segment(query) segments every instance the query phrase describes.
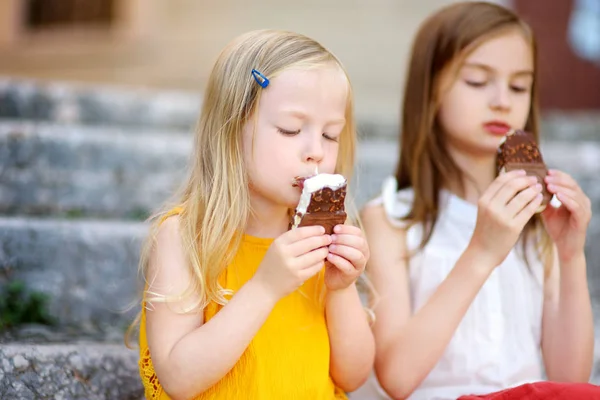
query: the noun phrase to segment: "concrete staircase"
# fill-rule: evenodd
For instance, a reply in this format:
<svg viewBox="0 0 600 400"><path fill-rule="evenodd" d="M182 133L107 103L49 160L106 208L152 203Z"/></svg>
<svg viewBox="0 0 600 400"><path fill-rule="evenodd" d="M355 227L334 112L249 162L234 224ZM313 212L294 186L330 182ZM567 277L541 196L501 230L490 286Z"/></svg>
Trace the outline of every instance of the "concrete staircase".
<svg viewBox="0 0 600 400"><path fill-rule="evenodd" d="M123 332L138 311L134 289L139 288L136 271L140 243L146 233L144 218L180 184L191 149L191 133L200 101L197 95L184 93L136 91L104 87L81 87L56 83L43 85L28 81L0 80L0 283L15 280L24 281L28 290L48 294L49 313L57 320L56 326L25 324L0 336L0 398L140 399L142 393L137 371L137 352L122 345ZM577 116L552 115L546 118L544 152L549 164L560 167L576 176L594 202L595 216L589 232L588 253L590 284L594 299L600 301L600 250L596 244L600 238L600 189L596 175L600 165L600 117L587 115ZM395 126L383 126L375 121L360 121L361 137L356 185L361 189L355 200L359 206L377 193L383 178L393 170L396 155ZM594 375L594 381L600 383L600 376Z"/></svg>

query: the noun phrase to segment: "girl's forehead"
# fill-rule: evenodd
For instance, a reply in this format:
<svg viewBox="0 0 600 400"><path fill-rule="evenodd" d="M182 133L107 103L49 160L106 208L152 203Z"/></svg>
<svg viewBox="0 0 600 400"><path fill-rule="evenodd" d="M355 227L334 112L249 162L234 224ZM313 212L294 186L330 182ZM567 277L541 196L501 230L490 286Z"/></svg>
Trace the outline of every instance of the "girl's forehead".
<svg viewBox="0 0 600 400"><path fill-rule="evenodd" d="M305 89L314 90L319 90L325 88L345 88L347 84L346 76L339 66L331 64L327 64L306 68L299 67L293 68L289 68L282 71L272 80L273 84L273 91L283 92L290 89L297 90Z"/></svg>
<svg viewBox="0 0 600 400"><path fill-rule="evenodd" d="M283 71L273 79L261 96L261 108L274 111L301 108L305 112L315 111L324 112L333 109L345 108L349 91L347 79L342 70L334 66L325 66L307 69L296 68Z"/></svg>
<svg viewBox="0 0 600 400"><path fill-rule="evenodd" d="M526 71L533 69L533 54L531 45L525 37L519 32L515 30L500 35L494 36L484 41L472 50L465 58L463 64L465 65L486 66L493 69Z"/></svg>

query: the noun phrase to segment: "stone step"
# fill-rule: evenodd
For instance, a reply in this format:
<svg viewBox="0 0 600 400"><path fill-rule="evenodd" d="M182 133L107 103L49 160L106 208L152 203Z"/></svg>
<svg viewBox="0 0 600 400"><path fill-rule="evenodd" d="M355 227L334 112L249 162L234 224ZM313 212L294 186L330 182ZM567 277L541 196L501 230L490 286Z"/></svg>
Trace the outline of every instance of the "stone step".
<svg viewBox="0 0 600 400"><path fill-rule="evenodd" d="M171 130L189 131L193 129L198 117L202 99L201 94L192 91L156 90L138 88L53 81L40 81L0 76L0 119L17 120L98 126L147 127L158 131ZM390 137L396 134L396 126L363 118L359 122L361 134Z"/></svg>
<svg viewBox="0 0 600 400"><path fill-rule="evenodd" d="M49 315L55 319L59 328L74 334L83 334L99 339L121 337L139 310L139 299L140 283L137 269L141 244L147 233L147 224L139 222L123 222L91 220L70 221L51 219L37 219L18 217L0 217L0 281L22 281L27 290L46 294L48 298L47 306ZM592 296L600 304L600 249L597 245L600 241L600 219L595 216L589 229L586 249L589 285ZM36 329L23 331L18 337L37 334ZM52 336L52 331L41 334L46 339Z"/></svg>
<svg viewBox="0 0 600 400"><path fill-rule="evenodd" d="M20 79L0 75L0 119L7 118L43 122L109 126L146 127L162 131L175 129L189 132L197 121L202 99L200 94L192 91L156 90L139 87L129 87L29 79ZM543 114L542 123L543 137L551 139L600 140L600 112L596 111L583 112L554 111ZM359 133L366 137L376 136L392 138L397 137L398 125L374 117L358 116Z"/></svg>
<svg viewBox="0 0 600 400"><path fill-rule="evenodd" d="M131 400L140 400L144 397L137 366L138 354L136 350L129 350L122 344L115 344L96 342L73 342L66 344L47 344L13 343L0 345L0 398L5 399L35 400L40 399Z"/></svg>
<svg viewBox="0 0 600 400"><path fill-rule="evenodd" d="M110 218L140 219L165 200L184 179L188 159L192 150L192 136L179 133L160 134L119 129L88 127L64 127L50 124L18 123L0 123L0 214L49 215L68 217L92 216ZM361 145L359 153L361 163L359 167L361 182L368 186L368 191L362 190L358 199L363 202L368 193L374 193L372 183L380 184L372 176L383 177L391 171L396 152L394 142L385 141L380 143L367 141Z"/></svg>
<svg viewBox="0 0 600 400"><path fill-rule="evenodd" d="M33 219L0 217L0 276L5 280L24 282L27 290L46 294L48 298L48 312L60 326L73 331L93 335L101 335L105 333L124 332L139 310L137 270L141 242L148 232L145 223L131 223L116 221Z"/></svg>
<svg viewBox="0 0 600 400"><path fill-rule="evenodd" d="M86 216L104 218L143 219L151 210L164 201L183 180L192 148L192 135L175 132L157 133L141 130L127 130L116 128L77 126L65 127L53 124L15 123L0 123L0 209L0 213L12 215L54 215L68 218ZM393 171L398 145L394 140L371 138L359 142L356 186L361 190L356 192L356 201L359 205L378 192L382 179ZM599 165L600 153L600 141L546 141L543 146L547 162L552 166L559 166L583 179L592 179ZM591 197L600 198L600 187L590 184L589 189L597 192Z"/></svg>
<svg viewBox="0 0 600 400"><path fill-rule="evenodd" d="M27 80L8 77L0 77L0 118L8 118L35 121L55 122L72 124L133 126L138 127L152 127L156 129L178 129L189 130L196 122L201 102L201 94L192 92L160 90L102 85L88 85L69 82Z"/></svg>
<svg viewBox="0 0 600 400"><path fill-rule="evenodd" d="M44 344L14 343L0 345L0 398L5 399L35 400L39 399L108 400L118 399L123 400L140 400L144 398L142 385L139 376L137 363L138 359L137 351L128 349L121 344L73 342L66 344ZM599 358L595 357L595 366L590 381L594 384L600 384Z"/></svg>
<svg viewBox="0 0 600 400"><path fill-rule="evenodd" d="M77 341L68 343L11 343L0 345L0 398L5 399L35 400L39 399L108 400L118 399L127 400L143 400L143 390L138 371L138 354L136 350L128 349L122 344ZM600 384L600 359L596 353L594 369L590 381L594 384Z"/></svg>
<svg viewBox="0 0 600 400"><path fill-rule="evenodd" d="M64 127L53 125L25 123L0 123L0 213L38 215L53 214L68 217L91 215L102 217L131 218L141 218L167 197L183 178L188 157L191 150L191 136L178 133L162 134L135 131L133 133L120 129L81 127Z"/></svg>

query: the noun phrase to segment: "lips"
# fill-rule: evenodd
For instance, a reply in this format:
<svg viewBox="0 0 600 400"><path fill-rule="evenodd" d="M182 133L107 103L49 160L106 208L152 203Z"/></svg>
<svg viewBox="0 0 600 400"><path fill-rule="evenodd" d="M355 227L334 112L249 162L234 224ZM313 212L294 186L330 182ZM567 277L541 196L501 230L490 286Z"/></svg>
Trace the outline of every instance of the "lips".
<svg viewBox="0 0 600 400"><path fill-rule="evenodd" d="M318 167L319 166L315 166L315 170L313 174L306 176L298 176L293 179L292 184L293 187L297 187L301 190L303 190L305 180L313 177L319 174Z"/></svg>
<svg viewBox="0 0 600 400"><path fill-rule="evenodd" d="M292 182L292 186L300 188L302 190L304 185L304 181L309 178L307 177L295 177L293 181Z"/></svg>
<svg viewBox="0 0 600 400"><path fill-rule="evenodd" d="M292 184L293 187L298 187L301 191L302 189L303 191L305 179L306 180L316 175L310 175L308 176L298 176L293 179Z"/></svg>
<svg viewBox="0 0 600 400"><path fill-rule="evenodd" d="M500 136L504 136L511 128L509 125L501 121L491 121L484 124L484 126L485 130L494 135Z"/></svg>

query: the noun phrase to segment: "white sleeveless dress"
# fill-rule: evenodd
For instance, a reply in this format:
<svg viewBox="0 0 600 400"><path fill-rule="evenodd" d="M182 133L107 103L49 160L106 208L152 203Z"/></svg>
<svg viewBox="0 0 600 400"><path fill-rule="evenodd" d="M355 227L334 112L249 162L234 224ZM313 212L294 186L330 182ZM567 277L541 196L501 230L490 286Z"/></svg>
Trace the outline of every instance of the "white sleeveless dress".
<svg viewBox="0 0 600 400"><path fill-rule="evenodd" d="M465 394L484 394L543 379L541 352L541 328L543 301L543 265L536 256L532 245L528 251L530 264L529 268L522 257L521 244L518 244L499 267L491 275L475 298L438 363L409 399L414 400L453 399ZM444 189L441 193L440 213L433 235L424 249L411 258L408 264L413 314L422 307L449 273L468 244L474 230L478 208ZM407 214L412 203L413 189L397 190L396 180L392 177L385 180L382 196L371 202L375 204L383 204L390 222L400 227L405 225L399 219ZM354 400L387 398L373 375L363 387L350 396ZM409 250L417 249L421 240L422 226L413 226L407 230L407 246Z"/></svg>

